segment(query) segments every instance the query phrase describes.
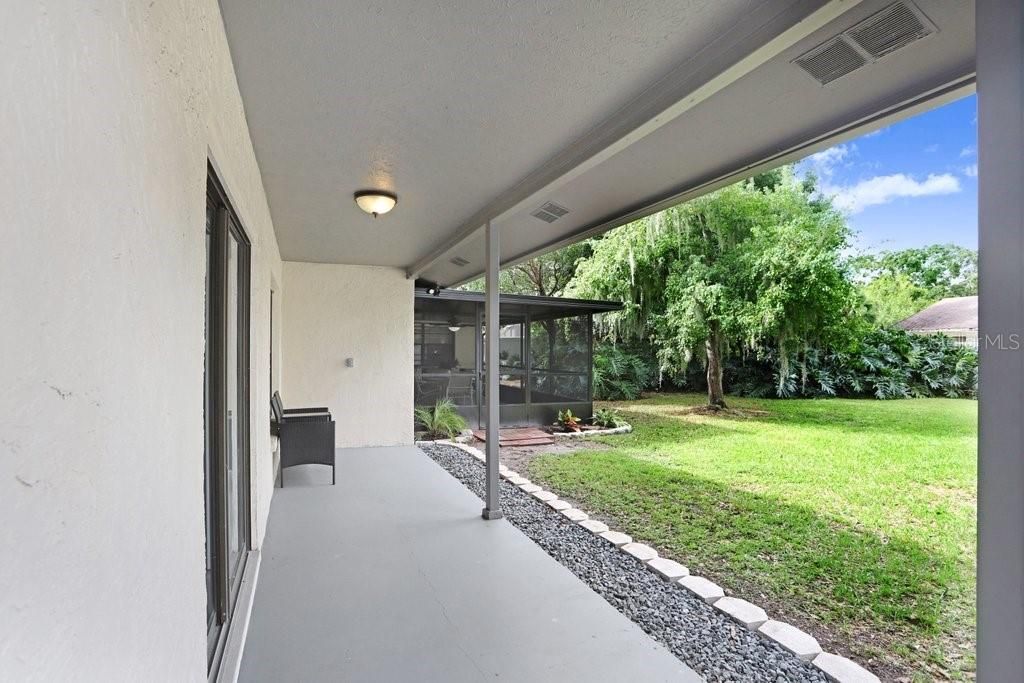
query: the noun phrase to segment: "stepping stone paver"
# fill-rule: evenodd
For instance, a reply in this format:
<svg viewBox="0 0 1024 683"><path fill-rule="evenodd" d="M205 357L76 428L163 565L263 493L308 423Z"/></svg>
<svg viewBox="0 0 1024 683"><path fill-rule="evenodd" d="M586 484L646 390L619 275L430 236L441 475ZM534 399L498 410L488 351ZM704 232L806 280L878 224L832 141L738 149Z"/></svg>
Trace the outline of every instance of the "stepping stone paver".
<svg viewBox="0 0 1024 683"><path fill-rule="evenodd" d="M772 640L802 660L811 661L818 655L822 653L822 648L814 637L787 623L773 620L769 620L758 628L758 632Z"/></svg>
<svg viewBox="0 0 1024 683"><path fill-rule="evenodd" d="M604 523L598 520L591 519L587 519L580 522L580 526L595 534L600 534L609 531L609 527Z"/></svg>
<svg viewBox="0 0 1024 683"><path fill-rule="evenodd" d="M519 486L531 483L529 479L526 478L519 475L509 476L508 481L513 484Z"/></svg>
<svg viewBox="0 0 1024 683"><path fill-rule="evenodd" d="M769 619L766 612L758 606L744 600L733 597L723 597L715 602L713 606L751 630L756 630Z"/></svg>
<svg viewBox="0 0 1024 683"><path fill-rule="evenodd" d="M557 495L549 491L543 490L538 490L540 491L533 492L532 495L539 500L546 502L557 499Z"/></svg>
<svg viewBox="0 0 1024 683"><path fill-rule="evenodd" d="M724 597L724 591L720 586L703 577L690 575L683 578L679 579L679 583L709 604L713 604L720 599Z"/></svg>
<svg viewBox="0 0 1024 683"><path fill-rule="evenodd" d="M546 501L549 506L554 509L558 511L566 510L572 507L570 503L556 498L556 499Z"/></svg>
<svg viewBox="0 0 1024 683"><path fill-rule="evenodd" d="M562 514L571 520L577 522L581 522L588 519L588 514L576 508L571 507L562 511Z"/></svg>
<svg viewBox="0 0 1024 683"><path fill-rule="evenodd" d="M876 676L851 660L834 654L823 652L813 660L813 664L824 673L829 680L835 683L880 683L880 679Z"/></svg>
<svg viewBox="0 0 1024 683"><path fill-rule="evenodd" d="M657 557L647 562L647 566L665 579L671 581L677 580L690 574L688 568L673 560L662 557Z"/></svg>
<svg viewBox="0 0 1024 683"><path fill-rule="evenodd" d="M536 493L542 491L542 487L538 485L531 483L519 485L519 488L525 492L531 494Z"/></svg>
<svg viewBox="0 0 1024 683"><path fill-rule="evenodd" d="M633 542L621 546L621 550L645 563L659 556L656 550L644 544Z"/></svg>
<svg viewBox="0 0 1024 683"><path fill-rule="evenodd" d="M608 530L599 534L600 536L614 545L620 547L632 542L632 538L628 535L621 532Z"/></svg>

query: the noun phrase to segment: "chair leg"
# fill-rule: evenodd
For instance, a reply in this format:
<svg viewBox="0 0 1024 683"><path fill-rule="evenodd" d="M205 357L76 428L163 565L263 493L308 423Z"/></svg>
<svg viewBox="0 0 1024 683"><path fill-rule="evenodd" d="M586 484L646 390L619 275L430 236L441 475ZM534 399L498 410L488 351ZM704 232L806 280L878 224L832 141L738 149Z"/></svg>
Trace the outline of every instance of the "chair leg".
<svg viewBox="0 0 1024 683"><path fill-rule="evenodd" d="M336 484L336 468L335 464L332 463L332 486Z"/></svg>

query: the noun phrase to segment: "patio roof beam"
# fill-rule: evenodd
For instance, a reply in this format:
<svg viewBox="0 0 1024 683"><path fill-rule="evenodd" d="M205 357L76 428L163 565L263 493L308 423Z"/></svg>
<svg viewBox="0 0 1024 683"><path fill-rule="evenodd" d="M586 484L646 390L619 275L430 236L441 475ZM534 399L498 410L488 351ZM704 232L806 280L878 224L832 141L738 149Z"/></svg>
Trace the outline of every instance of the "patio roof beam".
<svg viewBox="0 0 1024 683"><path fill-rule="evenodd" d="M512 267L540 255L598 235L760 173L804 158L816 152L964 97L975 90L976 77L973 64L964 64L961 68L939 79L922 91L915 91L890 102L874 102L863 107L863 114L852 118L852 122L847 122L782 143L769 150L763 150L749 159L729 165L724 171L701 180L691 186L677 188L664 196L654 197L639 206L627 208L623 213L607 217L597 222L502 261L502 268ZM448 287L458 287L479 277L478 273L444 285Z"/></svg>
<svg viewBox="0 0 1024 683"><path fill-rule="evenodd" d="M486 456L485 469L486 497L482 515L485 520L501 519L502 515L499 497L499 449L500 403L498 373L500 336L499 331L500 312L499 285L500 257L500 241L499 228L489 220L486 225L485 323L486 395Z"/></svg>
<svg viewBox="0 0 1024 683"><path fill-rule="evenodd" d="M407 278L416 278L458 246L478 234L487 221L496 221L535 200L539 193L548 192L570 181L679 117L851 9L862 0L799 0L790 4L769 2L754 8L742 22L738 22L718 38L712 47L683 62L597 126L576 140L478 211L429 252L406 268Z"/></svg>

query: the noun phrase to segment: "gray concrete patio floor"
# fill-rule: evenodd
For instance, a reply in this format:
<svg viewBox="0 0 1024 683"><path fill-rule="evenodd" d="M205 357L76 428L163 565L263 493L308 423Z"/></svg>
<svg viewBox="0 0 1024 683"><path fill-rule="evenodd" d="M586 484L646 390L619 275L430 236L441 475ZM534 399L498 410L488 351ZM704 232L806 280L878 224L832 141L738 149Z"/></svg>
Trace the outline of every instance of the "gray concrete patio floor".
<svg viewBox="0 0 1024 683"><path fill-rule="evenodd" d="M337 486L329 486L330 469L314 466L291 468L286 474L286 488L275 491L240 677L240 681L625 681L700 681L698 676L505 520L486 522L480 518L481 501L415 447L338 450Z"/></svg>

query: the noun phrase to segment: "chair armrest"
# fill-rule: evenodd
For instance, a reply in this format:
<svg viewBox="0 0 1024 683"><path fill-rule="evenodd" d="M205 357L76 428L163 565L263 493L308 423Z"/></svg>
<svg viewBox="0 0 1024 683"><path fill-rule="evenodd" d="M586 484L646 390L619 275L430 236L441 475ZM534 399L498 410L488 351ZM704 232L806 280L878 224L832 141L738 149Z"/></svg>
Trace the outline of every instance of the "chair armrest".
<svg viewBox="0 0 1024 683"><path fill-rule="evenodd" d="M312 408L286 409L282 412L286 415L291 414L321 413L329 413L329 408L325 407L314 407Z"/></svg>

